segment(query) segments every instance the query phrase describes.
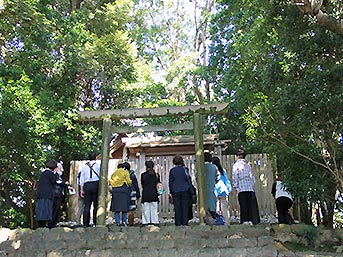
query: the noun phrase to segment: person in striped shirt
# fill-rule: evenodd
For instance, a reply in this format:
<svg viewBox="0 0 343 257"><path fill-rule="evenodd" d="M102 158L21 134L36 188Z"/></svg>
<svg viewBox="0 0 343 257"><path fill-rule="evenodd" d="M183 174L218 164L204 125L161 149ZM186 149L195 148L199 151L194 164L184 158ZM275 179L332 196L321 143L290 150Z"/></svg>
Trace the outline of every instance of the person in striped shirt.
<svg viewBox="0 0 343 257"><path fill-rule="evenodd" d="M244 149L239 149L236 154L236 161L234 165L233 164L232 175L233 187L235 188L238 195L238 199L240 207L240 224L256 224L260 222L259 212L254 187L255 179L252 173L251 167L245 159L246 155Z"/></svg>

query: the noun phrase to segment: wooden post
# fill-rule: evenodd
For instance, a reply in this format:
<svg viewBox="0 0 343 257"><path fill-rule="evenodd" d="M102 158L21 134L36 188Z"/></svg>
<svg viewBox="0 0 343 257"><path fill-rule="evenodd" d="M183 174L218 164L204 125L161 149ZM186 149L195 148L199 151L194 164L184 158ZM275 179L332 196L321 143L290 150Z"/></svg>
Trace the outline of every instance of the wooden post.
<svg viewBox="0 0 343 257"><path fill-rule="evenodd" d="M69 182L72 187L76 190L76 194L72 195L70 195L69 199L69 203L72 208L68 208L68 214L70 218L70 220L75 221L77 220L78 205L79 191L78 180L77 175L78 177L78 171L75 171L79 169L78 164L76 161L71 161L70 164Z"/></svg>
<svg viewBox="0 0 343 257"><path fill-rule="evenodd" d="M195 147L195 154L197 175L198 195L199 216L200 220L200 224L204 224L204 218L206 214L207 203L206 176L204 156L203 136L202 125L202 116L198 113L194 113L193 116L194 135Z"/></svg>
<svg viewBox="0 0 343 257"><path fill-rule="evenodd" d="M98 201L97 220L97 225L101 226L105 226L106 224L106 203L108 187L108 174L109 160L109 156L111 133L111 128L112 120L108 118L104 118L103 121L102 142L101 153L101 166L100 170L99 193Z"/></svg>

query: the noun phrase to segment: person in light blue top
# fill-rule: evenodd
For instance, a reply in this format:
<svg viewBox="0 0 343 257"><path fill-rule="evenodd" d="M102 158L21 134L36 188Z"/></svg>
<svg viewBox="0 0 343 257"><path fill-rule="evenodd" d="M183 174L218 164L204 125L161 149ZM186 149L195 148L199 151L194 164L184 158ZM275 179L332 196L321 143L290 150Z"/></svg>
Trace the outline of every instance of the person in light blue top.
<svg viewBox="0 0 343 257"><path fill-rule="evenodd" d="M213 157L212 163L217 166L218 169L220 173L221 174L220 179L216 184L215 186L216 190L215 192L217 196L217 212L221 214L223 216L225 224L229 224L229 219L230 217L228 205L228 200L229 194L232 190L231 184L228 178L226 170L222 167L220 160L218 157Z"/></svg>
<svg viewBox="0 0 343 257"><path fill-rule="evenodd" d="M208 210L213 218L215 219L217 217L216 210L217 202L217 198L215 194L215 186L216 182L218 182L220 178L220 174L218 168L213 164L212 163L212 154L208 152L205 152L204 155L205 162L206 180L207 191L208 203Z"/></svg>

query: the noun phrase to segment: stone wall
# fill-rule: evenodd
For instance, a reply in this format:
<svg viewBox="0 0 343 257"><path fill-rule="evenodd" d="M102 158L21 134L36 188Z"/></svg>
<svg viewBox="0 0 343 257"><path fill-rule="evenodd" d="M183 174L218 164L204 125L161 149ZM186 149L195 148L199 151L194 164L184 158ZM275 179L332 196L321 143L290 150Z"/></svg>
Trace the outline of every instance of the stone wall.
<svg viewBox="0 0 343 257"><path fill-rule="evenodd" d="M169 224L158 227L142 227L138 226L121 228L114 225L104 227L76 228L59 227L54 229L40 228L35 230L25 229L8 230L4 228L0 229L0 256L14 256L18 257L43 256L53 257L58 256L65 256L69 257L86 256L104 257L111 256L139 256L160 257L199 256L203 257L222 256L259 256L263 257L290 256L343 256L342 254L335 252L320 253L318 246L314 251L296 252L278 246L287 241L293 241L292 236L297 238L304 228L300 226L292 226L266 225L258 225L254 226L244 225L218 226L194 225L187 227L179 227ZM343 233L335 233L336 243L342 239ZM328 239L335 234L326 232L321 235Z"/></svg>

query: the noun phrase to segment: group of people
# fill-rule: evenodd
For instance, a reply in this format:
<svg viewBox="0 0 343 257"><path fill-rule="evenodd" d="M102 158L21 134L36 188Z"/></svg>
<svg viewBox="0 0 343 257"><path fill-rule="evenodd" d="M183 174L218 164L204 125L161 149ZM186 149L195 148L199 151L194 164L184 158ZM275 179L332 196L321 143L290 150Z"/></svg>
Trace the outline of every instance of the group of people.
<svg viewBox="0 0 343 257"><path fill-rule="evenodd" d="M61 208L62 200L65 194L65 189L72 189L68 182L64 182L61 176L64 170L62 163L54 160L51 160L46 163L46 168L42 172L38 183L36 189L36 200L37 198L35 213L35 217L38 223L38 227L46 227L51 228L55 227L60 218L61 214Z"/></svg>
<svg viewBox="0 0 343 257"><path fill-rule="evenodd" d="M114 171L109 180L110 191L112 196L110 211L114 212L115 223L119 226L133 225L134 219L134 212L137 206L137 203L140 199L142 210L142 225L159 225L158 212L158 204L159 200L158 185L160 182L160 176L156 171L154 162L150 160L145 162L145 172L141 174L141 179L142 197L141 197L137 179L134 172L131 168L129 163L125 162L118 165L117 170Z"/></svg>
<svg viewBox="0 0 343 257"><path fill-rule="evenodd" d="M214 220L220 215L223 219L224 224L228 224L230 217L228 205L229 195L233 187L236 191L240 208L240 224L256 224L260 222L259 211L254 188L255 179L250 166L245 159L245 150L239 149L236 154L236 160L232 169L232 187L226 171L222 166L218 157L214 157L208 152L204 153L206 177L207 205L208 212ZM136 177L128 162L120 163L109 179L109 190L112 195L110 209L114 214L115 223L119 226L133 225L134 219L134 213L140 199L142 210L142 225L159 225L158 211L160 176L156 171L154 162L150 160L145 162L145 171L141 175L142 198ZM50 161L46 164L46 168L42 173L38 184L37 191L36 217L39 227L55 227L58 220L60 206L64 189L71 188L68 183L63 181L61 177L63 170L62 164L55 161ZM187 226L189 221L193 218L193 212L192 189L194 188L188 167L186 167L182 156L176 155L173 159L174 166L169 173L169 196L172 200L175 214L174 219L176 226ZM83 226L90 227L90 211L93 203L93 224L96 225L96 214L98 206L98 200L100 165L100 161L96 159L96 153L94 152L88 156L89 160L79 173L79 209L83 211L78 213L79 219L83 213ZM272 185L272 193L276 201L279 223L291 224L295 222L289 213L289 209L293 204L292 198L280 180Z"/></svg>
<svg viewBox="0 0 343 257"><path fill-rule="evenodd" d="M221 215L224 224L229 224L230 218L228 205L229 195L232 190L231 182L228 178L227 172L222 166L219 157L213 157L211 153L205 152L204 156L206 176L207 208L209 214L214 221ZM239 150L236 155L236 161L233 167L232 174L232 178L233 186L236 190L238 197L240 208L240 224L256 224L260 222L258 207L254 187L255 179L252 173L250 165L246 162L244 150ZM191 207L192 208L190 190L192 183L189 173L189 169L185 167L184 162L181 156L178 155L173 158L173 164L176 166L170 170L169 177L169 190L174 202L175 222L175 226L188 225L188 222L192 217Z"/></svg>
<svg viewBox="0 0 343 257"><path fill-rule="evenodd" d="M125 226L133 224L134 216L134 210L136 209L137 203L136 201L140 199L140 191L138 186L138 182L133 170L132 171L129 162L126 162L118 164L117 169L111 176L109 180L109 190L112 196L110 208L111 211L114 212L114 216L117 226Z"/></svg>
<svg viewBox="0 0 343 257"><path fill-rule="evenodd" d="M150 160L145 162L146 171L141 174L141 181L142 195L140 194L140 190L137 178L133 170L131 170L131 165L127 162L118 164L117 169L112 173L108 182L109 190L111 194L111 200L110 209L114 214L114 219L117 226L131 226L134 222L134 213L137 207L138 202L141 201L142 211L142 225L155 225L159 224L158 213L158 200L159 202L157 186L160 182L160 176L155 170L155 165L153 161ZM96 214L98 206L98 194L100 165L100 161L96 161L94 156L89 156L90 162L87 162L80 173L80 179L81 203L83 197L83 224L86 228L90 226L90 211L93 203L93 224L96 225ZM81 213L77 214L80 220Z"/></svg>
<svg viewBox="0 0 343 257"><path fill-rule="evenodd" d="M225 169L221 165L219 157L212 157L211 153L205 152L204 157L205 161L206 179L207 200L208 210L213 219L216 219L219 214L223 215L224 223L229 223L228 198L229 194L231 191L231 184L229 180ZM195 201L192 201L192 193L191 191L193 187L192 180L188 169L185 165L182 156L176 155L173 159L173 163L175 166L169 171L169 188L170 196L173 200L175 216L174 217L176 226L187 226L189 220L193 218L192 205Z"/></svg>
<svg viewBox="0 0 343 257"><path fill-rule="evenodd" d="M233 167L232 174L233 187L235 188L238 195L238 199L240 207L240 224L256 224L260 222L259 212L254 187L255 179L251 171L251 167L245 159L246 155L244 149L239 149L236 154L236 161ZM289 211L293 204L293 199L287 188L281 180L279 178L273 183L271 193L275 199L278 216L278 224L294 224L294 220L290 214Z"/></svg>

